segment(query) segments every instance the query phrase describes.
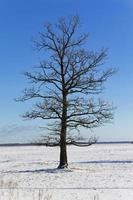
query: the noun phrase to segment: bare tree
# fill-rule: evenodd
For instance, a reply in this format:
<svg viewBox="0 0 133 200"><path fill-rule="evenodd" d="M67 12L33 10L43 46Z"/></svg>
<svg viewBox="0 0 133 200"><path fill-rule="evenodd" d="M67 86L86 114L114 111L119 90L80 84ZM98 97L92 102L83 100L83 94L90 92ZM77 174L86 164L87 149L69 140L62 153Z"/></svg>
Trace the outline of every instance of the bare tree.
<svg viewBox="0 0 133 200"><path fill-rule="evenodd" d="M102 92L104 84L107 80L116 71L112 68L108 68L104 66L103 62L107 55L106 53L106 49L103 49L98 52L89 51L84 45L87 42L88 34L79 34L80 22L78 16L74 16L67 19L65 17L58 20L57 24L53 25L49 23L45 24L43 32L39 33L39 39L34 43L38 51L44 51L45 55L47 55L47 59L43 60L39 65L37 70L33 73L27 72L23 74L31 81L31 88L26 88L23 92L23 96L17 99L20 101L26 101L32 99L38 99L31 111L27 112L23 115L24 118L33 119L39 118L50 121L51 119L51 124L48 124L49 131L53 131L59 138L60 150L60 159L59 168L63 168L68 166L66 144L69 131L73 131L82 127L89 128L89 129L100 126L105 123L110 121L113 118L112 107L109 103L99 99L96 101L94 97Z"/></svg>

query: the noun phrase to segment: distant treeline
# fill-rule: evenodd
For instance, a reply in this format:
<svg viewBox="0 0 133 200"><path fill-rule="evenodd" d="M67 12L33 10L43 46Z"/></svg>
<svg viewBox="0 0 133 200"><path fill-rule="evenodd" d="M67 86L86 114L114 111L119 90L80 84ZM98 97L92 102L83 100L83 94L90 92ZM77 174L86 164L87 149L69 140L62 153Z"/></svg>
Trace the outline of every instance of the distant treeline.
<svg viewBox="0 0 133 200"><path fill-rule="evenodd" d="M50 143L52 144L44 143L2 143L4 144L0 144L0 147L10 146L8 147L13 146L60 146L58 144L54 144ZM96 142L96 144L127 144L125 143L129 144L133 144L133 141L110 141L106 142L107 141L103 142ZM88 143L82 142L84 143L80 142L79 141L79 146L82 146L83 143L83 146L89 146ZM75 145L73 144L67 144L70 145ZM90 145L92 145L91 143Z"/></svg>

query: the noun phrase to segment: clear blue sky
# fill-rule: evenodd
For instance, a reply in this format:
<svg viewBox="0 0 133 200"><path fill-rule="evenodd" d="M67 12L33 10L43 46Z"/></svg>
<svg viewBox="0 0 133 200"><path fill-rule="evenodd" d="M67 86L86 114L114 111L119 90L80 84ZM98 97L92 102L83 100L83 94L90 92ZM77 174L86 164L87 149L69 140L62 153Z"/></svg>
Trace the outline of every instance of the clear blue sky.
<svg viewBox="0 0 133 200"><path fill-rule="evenodd" d="M119 68L119 72L107 82L105 91L101 96L114 103L117 108L115 112L114 121L110 124L106 124L104 127L93 130L94 134L98 136L100 140L133 140L133 60L133 4L132 0L83 0L30 0L0 0L0 80L0 109L1 113L0 118L0 142L27 141L43 132L37 127L43 125L44 121L23 121L20 115L30 107L30 103L18 103L14 102L14 98L20 96L22 90L26 85L26 81L21 74L21 72L29 70L37 64L39 63L40 57L39 53L33 51L32 37L36 38L38 36L38 32L42 30L43 23L48 21L55 22L61 16L66 16L76 14L80 15L84 30L90 33L88 48L95 50L99 50L103 47L108 47L108 58L105 65Z"/></svg>

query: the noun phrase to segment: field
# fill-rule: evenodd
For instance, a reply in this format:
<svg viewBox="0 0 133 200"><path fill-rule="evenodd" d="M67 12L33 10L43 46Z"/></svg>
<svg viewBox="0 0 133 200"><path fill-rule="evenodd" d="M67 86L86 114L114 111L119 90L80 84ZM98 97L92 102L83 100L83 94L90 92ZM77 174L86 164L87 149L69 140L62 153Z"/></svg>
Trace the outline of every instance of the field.
<svg viewBox="0 0 133 200"><path fill-rule="evenodd" d="M24 147L0 147L0 200L6 200L10 199L17 200L66 200L115 200L133 200L133 144L96 144L89 147L82 147L68 146L68 152L69 168L66 170L57 170L59 155L59 147L30 146Z"/></svg>

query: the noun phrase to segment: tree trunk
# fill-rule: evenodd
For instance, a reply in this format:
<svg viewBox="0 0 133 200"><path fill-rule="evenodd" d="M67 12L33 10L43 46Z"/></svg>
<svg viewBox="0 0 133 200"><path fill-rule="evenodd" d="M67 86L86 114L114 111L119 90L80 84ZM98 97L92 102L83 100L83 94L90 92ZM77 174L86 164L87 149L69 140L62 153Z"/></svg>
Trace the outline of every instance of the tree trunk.
<svg viewBox="0 0 133 200"><path fill-rule="evenodd" d="M60 163L58 168L66 168L68 166L67 159L67 151L66 138L67 122L67 105L66 96L64 96L63 105L62 119L61 124L61 128L60 143Z"/></svg>
<svg viewBox="0 0 133 200"><path fill-rule="evenodd" d="M68 165L67 160L67 156L66 141L66 133L64 133L61 135L60 148L60 163L58 168L66 168Z"/></svg>

